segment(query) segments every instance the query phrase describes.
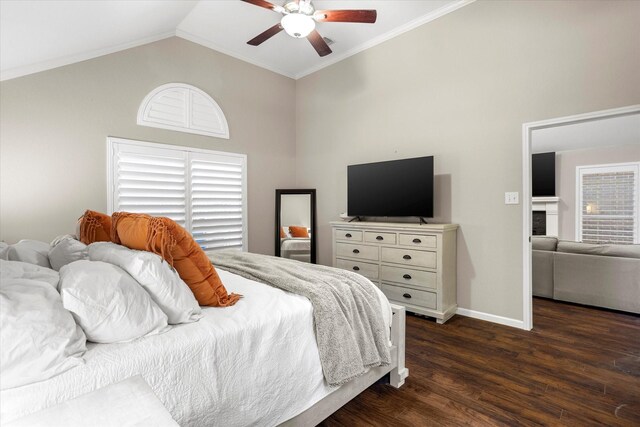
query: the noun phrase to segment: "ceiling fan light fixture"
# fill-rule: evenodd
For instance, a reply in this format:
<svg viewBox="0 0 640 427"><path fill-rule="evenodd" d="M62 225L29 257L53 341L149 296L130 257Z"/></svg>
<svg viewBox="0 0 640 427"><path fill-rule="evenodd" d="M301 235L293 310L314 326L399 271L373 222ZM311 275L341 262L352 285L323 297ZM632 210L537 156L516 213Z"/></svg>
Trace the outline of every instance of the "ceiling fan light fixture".
<svg viewBox="0 0 640 427"><path fill-rule="evenodd" d="M282 17L281 24L285 31L291 36L297 38L303 38L308 36L315 28L315 21L311 16L300 13L290 13Z"/></svg>

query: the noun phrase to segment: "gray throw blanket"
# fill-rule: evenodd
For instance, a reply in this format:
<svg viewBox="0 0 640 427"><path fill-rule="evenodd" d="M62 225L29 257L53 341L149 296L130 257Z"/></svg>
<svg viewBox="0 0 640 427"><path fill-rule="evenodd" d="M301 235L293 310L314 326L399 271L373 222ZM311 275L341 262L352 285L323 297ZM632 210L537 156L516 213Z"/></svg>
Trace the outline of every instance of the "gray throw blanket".
<svg viewBox="0 0 640 427"><path fill-rule="evenodd" d="M223 250L208 254L215 267L289 292L307 297L312 302L316 337L321 363L326 381L330 385L335 386L343 384L365 373L368 368L388 365L391 359L378 296L367 279L355 273L330 267L315 265L282 258L236 251Z"/></svg>

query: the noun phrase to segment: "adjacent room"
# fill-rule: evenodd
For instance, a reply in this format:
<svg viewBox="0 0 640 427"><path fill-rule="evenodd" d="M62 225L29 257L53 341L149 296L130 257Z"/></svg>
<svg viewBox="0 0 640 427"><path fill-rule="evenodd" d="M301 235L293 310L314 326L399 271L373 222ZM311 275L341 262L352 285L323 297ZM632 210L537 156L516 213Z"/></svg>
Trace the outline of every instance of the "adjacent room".
<svg viewBox="0 0 640 427"><path fill-rule="evenodd" d="M0 0L0 423L4 426L245 426L640 425L640 2L631 0Z"/></svg>

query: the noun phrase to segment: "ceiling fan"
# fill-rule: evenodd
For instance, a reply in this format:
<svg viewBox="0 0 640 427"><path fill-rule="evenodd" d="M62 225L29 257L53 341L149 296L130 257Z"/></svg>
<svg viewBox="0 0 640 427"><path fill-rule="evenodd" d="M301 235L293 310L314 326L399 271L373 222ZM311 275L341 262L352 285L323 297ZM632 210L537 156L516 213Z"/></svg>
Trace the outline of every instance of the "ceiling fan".
<svg viewBox="0 0 640 427"><path fill-rule="evenodd" d="M310 0L289 0L282 6L273 4L265 0L242 0L248 3L274 11L283 15L281 22L273 26L246 43L250 45L257 46L269 39L283 30L292 37L299 38L307 38L321 57L328 55L332 52L327 43L315 28L316 22L342 22L365 23L375 23L377 16L376 10L315 10Z"/></svg>

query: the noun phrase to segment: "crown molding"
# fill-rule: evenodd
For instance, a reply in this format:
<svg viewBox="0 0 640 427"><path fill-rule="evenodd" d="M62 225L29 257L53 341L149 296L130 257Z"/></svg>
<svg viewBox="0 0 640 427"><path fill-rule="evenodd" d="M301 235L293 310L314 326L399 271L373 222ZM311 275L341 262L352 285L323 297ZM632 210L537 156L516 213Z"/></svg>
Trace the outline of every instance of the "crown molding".
<svg viewBox="0 0 640 427"><path fill-rule="evenodd" d="M49 60L26 66L9 69L0 72L0 81L8 80L52 69L95 58L109 54L129 49L135 47L147 44L175 36L175 31L171 31L139 39L134 41L113 46L84 52L79 54Z"/></svg>
<svg viewBox="0 0 640 427"><path fill-rule="evenodd" d="M49 60L25 66L5 70L0 72L0 81L4 81L91 59L176 36L243 61L296 80L339 62L358 53L375 46L452 12L476 1L474 0L459 0L415 19L402 26L398 27L353 48L339 55L329 58L322 63L309 68L299 73L290 73L279 68L253 59L221 46L204 38L178 28L174 31L167 32L118 45L89 51L74 55Z"/></svg>

